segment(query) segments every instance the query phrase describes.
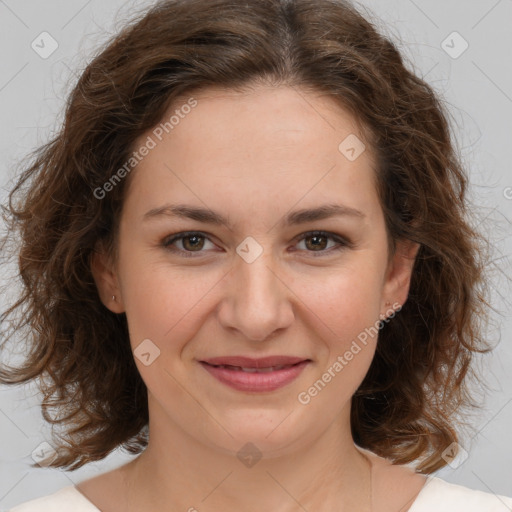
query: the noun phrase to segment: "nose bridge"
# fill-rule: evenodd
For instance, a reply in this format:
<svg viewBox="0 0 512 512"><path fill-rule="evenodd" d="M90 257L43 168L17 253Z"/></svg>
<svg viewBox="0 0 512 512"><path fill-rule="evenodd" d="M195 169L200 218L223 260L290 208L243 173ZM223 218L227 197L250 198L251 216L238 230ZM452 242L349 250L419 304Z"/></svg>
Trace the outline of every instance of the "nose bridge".
<svg viewBox="0 0 512 512"><path fill-rule="evenodd" d="M254 261L250 263L244 261L240 261L236 272L242 288L239 300L250 302L254 305L263 306L275 301L279 292L279 282L273 269L274 265L269 251L269 255L263 254Z"/></svg>
<svg viewBox="0 0 512 512"><path fill-rule="evenodd" d="M293 314L291 304L289 300L289 290L281 281L280 273L274 261L271 249L267 247L253 260L241 256L236 259L232 270L230 282L222 311L221 319L225 327L233 327L240 331L246 338L254 340L263 340L270 336L275 330L283 328L290 324L293 319ZM254 246L250 249L254 251Z"/></svg>

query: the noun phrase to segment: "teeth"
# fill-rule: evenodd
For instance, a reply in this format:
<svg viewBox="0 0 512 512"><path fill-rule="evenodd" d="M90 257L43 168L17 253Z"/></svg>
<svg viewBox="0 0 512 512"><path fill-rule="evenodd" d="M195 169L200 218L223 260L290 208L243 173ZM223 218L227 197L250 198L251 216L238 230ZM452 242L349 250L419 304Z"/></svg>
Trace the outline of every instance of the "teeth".
<svg viewBox="0 0 512 512"><path fill-rule="evenodd" d="M279 370L289 365L281 365L265 368L250 368L228 365L218 365L219 368L233 369L250 373L254 373L258 372L261 373L265 373L274 371Z"/></svg>

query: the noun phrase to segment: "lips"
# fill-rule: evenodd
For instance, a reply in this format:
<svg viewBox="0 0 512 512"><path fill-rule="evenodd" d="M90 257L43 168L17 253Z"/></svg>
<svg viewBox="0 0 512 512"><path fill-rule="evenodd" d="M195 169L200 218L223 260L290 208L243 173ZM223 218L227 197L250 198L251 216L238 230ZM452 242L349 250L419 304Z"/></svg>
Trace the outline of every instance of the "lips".
<svg viewBox="0 0 512 512"><path fill-rule="evenodd" d="M282 356L272 356L256 359L240 356L210 358L199 363L217 380L226 385L239 391L260 392L267 392L276 390L290 383L298 377L311 360L298 357Z"/></svg>

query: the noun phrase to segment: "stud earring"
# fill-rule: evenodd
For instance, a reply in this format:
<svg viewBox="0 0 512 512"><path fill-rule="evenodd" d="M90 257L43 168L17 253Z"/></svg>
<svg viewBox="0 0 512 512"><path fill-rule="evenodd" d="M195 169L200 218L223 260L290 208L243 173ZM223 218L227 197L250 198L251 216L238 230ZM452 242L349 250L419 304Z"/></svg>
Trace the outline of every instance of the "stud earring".
<svg viewBox="0 0 512 512"><path fill-rule="evenodd" d="M116 299L115 295L112 295L112 300L115 301Z"/></svg>

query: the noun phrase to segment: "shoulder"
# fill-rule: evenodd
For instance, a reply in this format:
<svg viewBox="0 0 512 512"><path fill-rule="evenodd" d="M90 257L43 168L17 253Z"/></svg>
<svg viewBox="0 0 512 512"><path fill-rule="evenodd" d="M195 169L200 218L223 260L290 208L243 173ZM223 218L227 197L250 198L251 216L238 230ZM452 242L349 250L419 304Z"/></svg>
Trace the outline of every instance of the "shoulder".
<svg viewBox="0 0 512 512"><path fill-rule="evenodd" d="M421 490L413 504L410 508L408 512L432 512L432 510L439 512L512 512L512 498L476 490L460 485L447 482L437 477L429 476L424 486Z"/></svg>
<svg viewBox="0 0 512 512"><path fill-rule="evenodd" d="M76 489L76 487L71 485L63 488L52 494L31 500L11 508L8 512L68 512L71 510L74 512L99 512L99 510Z"/></svg>

